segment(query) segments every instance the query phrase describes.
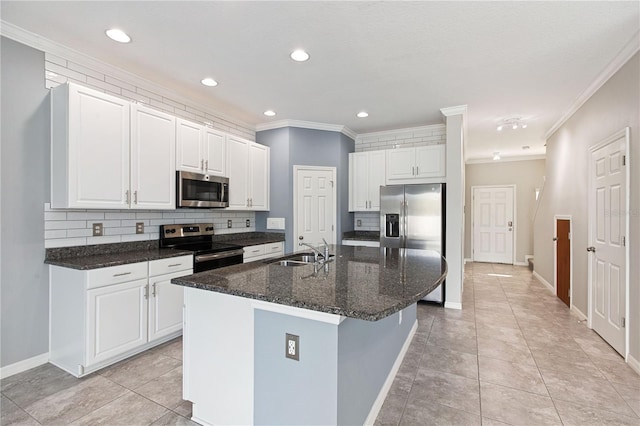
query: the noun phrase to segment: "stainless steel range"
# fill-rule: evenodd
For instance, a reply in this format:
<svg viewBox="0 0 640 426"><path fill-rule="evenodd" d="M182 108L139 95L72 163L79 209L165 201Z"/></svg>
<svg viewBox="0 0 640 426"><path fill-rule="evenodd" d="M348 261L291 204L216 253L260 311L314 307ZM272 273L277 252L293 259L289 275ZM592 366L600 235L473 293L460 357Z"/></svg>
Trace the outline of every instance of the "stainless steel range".
<svg viewBox="0 0 640 426"><path fill-rule="evenodd" d="M187 224L165 225L160 225L160 248L172 248L194 252L194 272L200 272L231 265L243 263L243 247L237 245L220 242L213 242L212 237L214 234L214 227L212 223L204 223L200 224Z"/></svg>

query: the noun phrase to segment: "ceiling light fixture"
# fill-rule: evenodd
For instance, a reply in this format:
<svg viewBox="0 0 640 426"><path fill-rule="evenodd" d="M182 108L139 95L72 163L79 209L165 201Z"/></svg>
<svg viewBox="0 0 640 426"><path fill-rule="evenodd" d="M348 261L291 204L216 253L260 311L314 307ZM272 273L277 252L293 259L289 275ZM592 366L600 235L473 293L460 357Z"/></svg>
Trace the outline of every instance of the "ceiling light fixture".
<svg viewBox="0 0 640 426"><path fill-rule="evenodd" d="M524 150L526 150L530 149L530 146L522 146L523 151Z"/></svg>
<svg viewBox="0 0 640 426"><path fill-rule="evenodd" d="M122 43L128 43L131 41L131 37L121 30L119 29L113 28L105 31L106 35L113 40Z"/></svg>
<svg viewBox="0 0 640 426"><path fill-rule="evenodd" d="M307 61L310 57L310 55L305 51L301 49L300 49L293 51L290 55L291 59L298 62L302 62Z"/></svg>
<svg viewBox="0 0 640 426"><path fill-rule="evenodd" d="M272 110L267 110L263 113L265 116L272 117L276 115L276 112Z"/></svg>
<svg viewBox="0 0 640 426"><path fill-rule="evenodd" d="M201 82L202 84L209 87L214 87L218 85L218 82L212 78L205 78L201 80Z"/></svg>
<svg viewBox="0 0 640 426"><path fill-rule="evenodd" d="M496 161L501 159L500 154L500 152L497 152L497 151L493 153L493 160L497 160Z"/></svg>
<svg viewBox="0 0 640 426"><path fill-rule="evenodd" d="M523 129L527 127L527 123L523 121L521 117L511 117L500 120L502 121L497 125L496 130L501 132L504 128L509 127L514 130L521 128Z"/></svg>
<svg viewBox="0 0 640 426"><path fill-rule="evenodd" d="M360 118L365 118L369 116L370 115L366 112L364 111L360 111L362 112L357 113L357 117Z"/></svg>

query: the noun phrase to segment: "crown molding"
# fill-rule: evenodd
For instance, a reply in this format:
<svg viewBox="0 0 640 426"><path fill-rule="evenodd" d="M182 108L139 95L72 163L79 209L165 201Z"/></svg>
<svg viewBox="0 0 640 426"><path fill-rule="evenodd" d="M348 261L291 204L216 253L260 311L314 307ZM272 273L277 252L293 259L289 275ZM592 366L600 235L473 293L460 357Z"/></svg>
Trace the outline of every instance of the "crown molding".
<svg viewBox="0 0 640 426"><path fill-rule="evenodd" d="M255 126L256 132L281 128L290 127L310 129L314 130L331 131L345 134L347 136L355 140L358 135L354 131L343 125L339 125L306 121L285 119L266 123L260 123Z"/></svg>
<svg viewBox="0 0 640 426"><path fill-rule="evenodd" d="M467 109L467 105L462 105L458 106L442 108L440 110L443 116L447 117L455 115L466 115Z"/></svg>
<svg viewBox="0 0 640 426"><path fill-rule="evenodd" d="M373 132L367 133L362 133L357 135L358 138L369 137L378 137L385 136L394 135L400 132L417 132L421 131L430 130L440 129L444 128L444 124L432 124L434 125L419 126L417 127L405 128Z"/></svg>
<svg viewBox="0 0 640 426"><path fill-rule="evenodd" d="M102 61L66 46L26 30L9 22L0 19L0 35L41 51L51 54L101 72L118 79L135 85L173 100L196 108L249 130L254 129L255 126L230 115L214 109L190 98L185 97L159 84L140 76Z"/></svg>
<svg viewBox="0 0 640 426"><path fill-rule="evenodd" d="M491 163L496 164L508 162L528 161L535 160L545 160L547 155L531 155L529 156L523 156L503 157L499 160L494 160L491 158L483 158L469 159L465 161L465 164L487 164Z"/></svg>
<svg viewBox="0 0 640 426"><path fill-rule="evenodd" d="M623 66L640 50L640 31L637 31L623 47L614 58L602 71L596 78L573 102L565 113L561 117L544 135L544 139L547 140L563 125Z"/></svg>

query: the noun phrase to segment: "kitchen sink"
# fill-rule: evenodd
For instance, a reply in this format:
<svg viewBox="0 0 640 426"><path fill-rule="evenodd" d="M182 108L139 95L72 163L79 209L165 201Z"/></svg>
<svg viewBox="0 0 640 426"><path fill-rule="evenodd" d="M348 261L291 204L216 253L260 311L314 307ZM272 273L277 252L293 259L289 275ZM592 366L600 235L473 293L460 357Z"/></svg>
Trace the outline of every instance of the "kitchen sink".
<svg viewBox="0 0 640 426"><path fill-rule="evenodd" d="M315 263L314 253L295 253L288 255L275 259L271 259L265 263L283 266L295 267L293 266L301 266ZM330 255L328 261L332 261L335 255ZM319 260L321 261L322 256L319 256Z"/></svg>
<svg viewBox="0 0 640 426"><path fill-rule="evenodd" d="M308 265L309 264L313 264L313 261L309 262L305 262L292 260L280 260L278 261L273 262L270 264L276 264L276 265L292 267Z"/></svg>

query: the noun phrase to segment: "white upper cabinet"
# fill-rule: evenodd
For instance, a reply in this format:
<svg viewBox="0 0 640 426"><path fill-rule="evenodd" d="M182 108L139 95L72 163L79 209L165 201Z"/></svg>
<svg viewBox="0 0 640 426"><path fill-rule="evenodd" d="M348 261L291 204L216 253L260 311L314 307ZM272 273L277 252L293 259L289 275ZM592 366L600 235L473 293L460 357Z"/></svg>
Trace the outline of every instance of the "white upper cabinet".
<svg viewBox="0 0 640 426"><path fill-rule="evenodd" d="M242 210L269 210L270 148L241 138L230 136L227 139L227 160L229 183L229 209Z"/></svg>
<svg viewBox="0 0 640 426"><path fill-rule="evenodd" d="M51 153L52 159L51 206L55 208L81 208L126 209L129 205L127 197L129 193L130 103L125 100L71 83L53 88L51 97L52 107L52 130Z"/></svg>
<svg viewBox="0 0 640 426"><path fill-rule="evenodd" d="M427 183L441 181L446 176L445 167L445 145L433 145L429 146L394 149L386 151L386 184Z"/></svg>
<svg viewBox="0 0 640 426"><path fill-rule="evenodd" d="M56 208L81 208L114 209L141 208L148 209L175 209L175 119L168 115L92 89L69 83L52 89L52 162L51 207Z"/></svg>
<svg viewBox="0 0 640 426"><path fill-rule="evenodd" d="M385 185L385 151L369 151L349 154L349 211L379 211L380 207L380 186Z"/></svg>
<svg viewBox="0 0 640 426"><path fill-rule="evenodd" d="M132 104L131 109L131 208L140 209L175 209L175 117L143 106Z"/></svg>
<svg viewBox="0 0 640 426"><path fill-rule="evenodd" d="M226 134L207 127L182 119L177 119L176 144L176 168L179 170L212 175L226 176Z"/></svg>

